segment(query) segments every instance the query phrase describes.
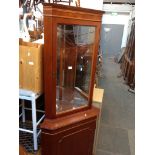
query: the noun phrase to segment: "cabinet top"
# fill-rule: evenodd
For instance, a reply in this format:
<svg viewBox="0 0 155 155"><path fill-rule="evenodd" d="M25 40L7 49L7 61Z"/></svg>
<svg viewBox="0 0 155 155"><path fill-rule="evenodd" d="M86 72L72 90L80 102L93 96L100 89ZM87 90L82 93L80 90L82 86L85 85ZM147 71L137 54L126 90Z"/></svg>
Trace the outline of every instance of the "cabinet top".
<svg viewBox="0 0 155 155"><path fill-rule="evenodd" d="M64 5L60 4L48 3L43 3L43 6L46 8L52 8L63 9L77 11L89 12L93 13L100 14L102 15L104 12L104 11L92 9L85 8L72 6Z"/></svg>
<svg viewBox="0 0 155 155"><path fill-rule="evenodd" d="M63 5L51 3L43 3L44 9L44 16L60 17L65 18L81 19L94 21L101 22L101 18L104 12L104 11L99 10L95 10L91 9L78 7L72 6Z"/></svg>
<svg viewBox="0 0 155 155"><path fill-rule="evenodd" d="M43 6L47 8L49 7L52 8L65 9L77 11L92 12L92 13L103 14L104 12L104 11L92 9L85 8L72 6L64 5L60 4L48 3L43 3Z"/></svg>

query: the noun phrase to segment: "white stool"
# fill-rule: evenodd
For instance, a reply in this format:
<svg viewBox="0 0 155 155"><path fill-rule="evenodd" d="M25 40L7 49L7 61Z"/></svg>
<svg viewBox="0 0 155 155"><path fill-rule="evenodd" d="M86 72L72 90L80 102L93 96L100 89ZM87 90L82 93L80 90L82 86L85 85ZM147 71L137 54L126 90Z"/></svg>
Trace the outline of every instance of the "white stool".
<svg viewBox="0 0 155 155"><path fill-rule="evenodd" d="M37 133L37 127L44 118L45 116L44 111L40 110L37 110L36 107L36 99L42 94L38 94L31 91L20 89L19 92L19 99L23 100L22 101L22 105L21 103L22 108L22 112L19 116L19 119L22 115L22 121L25 122L25 110L32 110L32 122L33 130L23 129L25 128L19 128L20 131L31 133L33 134L33 138L34 150L38 150L37 136L38 137L40 135L41 131L40 129ZM24 104L24 100L28 100L32 102L31 103L32 108L26 108ZM37 122L36 112L40 112L44 114L43 115Z"/></svg>

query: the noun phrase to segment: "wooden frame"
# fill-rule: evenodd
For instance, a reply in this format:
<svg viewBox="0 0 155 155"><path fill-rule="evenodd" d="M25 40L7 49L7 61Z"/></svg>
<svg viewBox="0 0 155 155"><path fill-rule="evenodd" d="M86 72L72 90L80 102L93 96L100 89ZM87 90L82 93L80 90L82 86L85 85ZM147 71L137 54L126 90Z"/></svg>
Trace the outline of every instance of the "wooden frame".
<svg viewBox="0 0 155 155"><path fill-rule="evenodd" d="M44 46L44 70L45 102L45 110L46 118L50 119L74 113L80 111L85 110L90 108L92 103L92 99L94 84L95 74L96 60L97 56L100 37L101 22L103 11L94 10L61 5L44 3L44 37L45 41ZM92 26L96 27L95 36L95 40L92 59L91 79L89 92L88 99L88 106L79 108L65 112L56 114L56 79L57 61L56 57L57 45L57 33L56 29L58 24L77 25L88 26Z"/></svg>
<svg viewBox="0 0 155 155"><path fill-rule="evenodd" d="M69 3L68 4L70 7L71 0L53 0L53 4L54 3L58 4L56 3L63 3L61 2L65 3Z"/></svg>

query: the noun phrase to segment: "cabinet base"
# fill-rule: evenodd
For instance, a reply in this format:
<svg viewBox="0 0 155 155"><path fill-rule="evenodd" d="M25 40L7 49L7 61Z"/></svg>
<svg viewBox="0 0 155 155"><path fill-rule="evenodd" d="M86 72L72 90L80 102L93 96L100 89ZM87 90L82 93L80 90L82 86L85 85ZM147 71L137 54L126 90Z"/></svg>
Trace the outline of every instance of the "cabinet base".
<svg viewBox="0 0 155 155"><path fill-rule="evenodd" d="M53 119L54 120L45 119L42 125L41 124L42 132L41 137L42 155L92 155L93 153L93 149L94 137L96 125L96 120L99 113L99 109L93 107L90 109L85 111L59 118Z"/></svg>

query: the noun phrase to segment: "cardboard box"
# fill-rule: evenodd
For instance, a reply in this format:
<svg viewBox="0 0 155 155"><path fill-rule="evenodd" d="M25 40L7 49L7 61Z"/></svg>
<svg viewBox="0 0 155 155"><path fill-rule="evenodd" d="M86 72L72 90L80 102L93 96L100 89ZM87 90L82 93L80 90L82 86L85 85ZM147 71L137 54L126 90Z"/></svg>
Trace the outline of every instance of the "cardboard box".
<svg viewBox="0 0 155 155"><path fill-rule="evenodd" d="M43 91L43 62L42 58L43 52L43 45L41 44L34 43L28 42L24 42L20 40L19 45L19 88L21 89L30 90L36 93L42 93Z"/></svg>

